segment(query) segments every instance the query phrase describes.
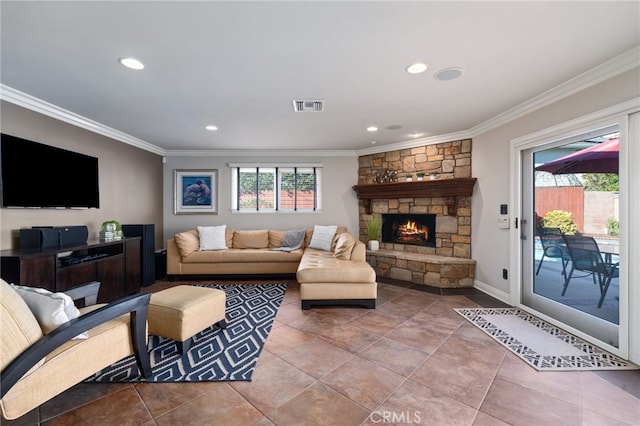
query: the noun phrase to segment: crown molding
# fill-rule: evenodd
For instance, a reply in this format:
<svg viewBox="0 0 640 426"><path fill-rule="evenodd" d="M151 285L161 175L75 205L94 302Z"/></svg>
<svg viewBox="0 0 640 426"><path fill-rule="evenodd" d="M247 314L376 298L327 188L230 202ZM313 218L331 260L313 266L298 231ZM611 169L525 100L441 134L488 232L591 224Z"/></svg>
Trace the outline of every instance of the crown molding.
<svg viewBox="0 0 640 426"><path fill-rule="evenodd" d="M127 134L57 106L35 97L0 83L0 99L44 115L113 139L133 146L159 155L165 155L166 150L140 139Z"/></svg>
<svg viewBox="0 0 640 426"><path fill-rule="evenodd" d="M217 155L238 156L256 155L261 157L284 156L358 156L412 148L446 142L471 138L503 125L596 84L640 66L640 45L541 94L525 102L467 130L424 138L355 150L290 150L265 150L261 151L243 150L166 150L155 145L59 107L0 83L0 99L110 138L162 156L213 156Z"/></svg>
<svg viewBox="0 0 640 426"><path fill-rule="evenodd" d="M515 107L497 115L488 120L469 129L470 134L474 137L496 128L576 93L635 68L640 67L640 45L605 62L533 98Z"/></svg>
<svg viewBox="0 0 640 426"><path fill-rule="evenodd" d="M166 150L166 157L203 157L212 156L210 157L221 156L231 157L238 156L245 157L249 156L264 157L302 157L306 156L317 157L354 157L358 155L356 151L352 150L253 150L246 149L242 150Z"/></svg>

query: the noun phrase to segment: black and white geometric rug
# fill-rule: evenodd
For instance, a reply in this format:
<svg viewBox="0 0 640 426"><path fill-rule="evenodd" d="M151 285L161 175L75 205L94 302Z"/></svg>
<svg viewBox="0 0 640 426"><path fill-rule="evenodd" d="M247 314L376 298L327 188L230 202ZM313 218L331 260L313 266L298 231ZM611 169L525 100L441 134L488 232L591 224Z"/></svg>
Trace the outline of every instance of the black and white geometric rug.
<svg viewBox="0 0 640 426"><path fill-rule="evenodd" d="M614 370L633 370L639 367L625 360L548 323L543 320L517 308L459 308L455 311L537 370L542 371Z"/></svg>
<svg viewBox="0 0 640 426"><path fill-rule="evenodd" d="M286 290L286 284L217 284L215 285L198 285L224 290L226 294L226 315L227 329L221 329L213 325L194 336L192 345L187 353L182 357L178 351L174 340L149 334L149 345L152 370L154 374L152 379L146 380L139 375L133 355L118 362L84 381L89 382L192 382L215 381L250 381L259 355L271 329L273 322Z"/></svg>

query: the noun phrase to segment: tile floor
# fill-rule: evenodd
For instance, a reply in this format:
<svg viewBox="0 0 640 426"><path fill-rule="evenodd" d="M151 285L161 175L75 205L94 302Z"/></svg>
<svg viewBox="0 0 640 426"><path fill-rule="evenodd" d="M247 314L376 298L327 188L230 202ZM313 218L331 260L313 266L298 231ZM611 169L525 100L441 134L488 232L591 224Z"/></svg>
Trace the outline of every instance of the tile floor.
<svg viewBox="0 0 640 426"><path fill-rule="evenodd" d="M51 425L376 425L426 424L433 425L640 425L640 371L585 372L537 372L481 332L452 310L457 307L502 306L501 302L482 294L442 296L395 285L379 283L378 309L335 307L300 310L299 288L295 280L287 280L289 287L255 371L251 382L152 384L80 384L17 420L0 424ZM146 289L154 291L181 283L159 282Z"/></svg>

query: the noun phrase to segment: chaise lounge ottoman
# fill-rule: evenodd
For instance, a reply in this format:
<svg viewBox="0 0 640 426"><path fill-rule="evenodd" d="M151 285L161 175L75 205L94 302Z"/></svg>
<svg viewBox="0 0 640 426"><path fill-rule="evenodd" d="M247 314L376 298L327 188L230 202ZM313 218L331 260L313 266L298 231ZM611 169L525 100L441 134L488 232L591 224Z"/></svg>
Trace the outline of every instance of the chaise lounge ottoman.
<svg viewBox="0 0 640 426"><path fill-rule="evenodd" d="M217 323L220 328L226 328L225 314L226 304L226 294L222 290L186 285L181 285L164 290L152 294L148 312L148 326L150 334L166 337L176 341L179 352L183 355L189 350L192 341L191 337L197 333Z"/></svg>

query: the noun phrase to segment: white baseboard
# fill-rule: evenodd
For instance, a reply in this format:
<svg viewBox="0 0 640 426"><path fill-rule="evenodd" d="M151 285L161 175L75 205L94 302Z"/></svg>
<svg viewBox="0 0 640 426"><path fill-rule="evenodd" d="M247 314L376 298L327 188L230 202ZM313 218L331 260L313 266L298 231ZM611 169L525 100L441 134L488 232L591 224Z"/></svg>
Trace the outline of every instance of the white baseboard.
<svg viewBox="0 0 640 426"><path fill-rule="evenodd" d="M507 304L511 305L510 294L506 292L499 290L494 287L482 282L475 280L474 283L474 288L475 288Z"/></svg>

